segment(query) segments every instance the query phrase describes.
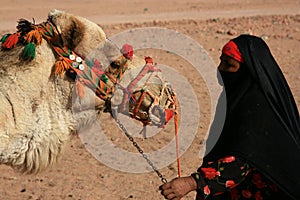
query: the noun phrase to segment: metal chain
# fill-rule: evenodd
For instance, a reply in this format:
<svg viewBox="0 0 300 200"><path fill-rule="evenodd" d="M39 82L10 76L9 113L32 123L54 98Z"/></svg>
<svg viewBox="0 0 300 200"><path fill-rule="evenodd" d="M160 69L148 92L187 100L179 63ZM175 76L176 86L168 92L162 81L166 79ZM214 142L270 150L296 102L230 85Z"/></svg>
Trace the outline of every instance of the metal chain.
<svg viewBox="0 0 300 200"><path fill-rule="evenodd" d="M167 183L167 180L159 171L154 165L152 161L149 158L144 152L142 149L137 143L134 139L129 133L125 127L120 121L119 119L115 118L116 123L117 123L120 128L125 134L130 141L131 141L133 145L138 151L146 161L152 169L156 173L163 183Z"/></svg>

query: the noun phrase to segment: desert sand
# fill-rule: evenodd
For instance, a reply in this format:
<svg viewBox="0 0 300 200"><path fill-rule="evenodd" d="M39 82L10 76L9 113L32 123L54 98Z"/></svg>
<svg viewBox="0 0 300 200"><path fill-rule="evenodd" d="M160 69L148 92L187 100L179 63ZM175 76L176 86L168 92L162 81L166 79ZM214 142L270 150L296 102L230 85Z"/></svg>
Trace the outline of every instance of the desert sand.
<svg viewBox="0 0 300 200"><path fill-rule="evenodd" d="M35 19L36 23L45 20L49 11L55 8L85 17L102 26L108 37L134 28L151 27L169 28L188 36L202 45L217 67L220 54L220 48L230 39L244 33L248 33L264 38L283 72L293 92L298 108L300 108L300 58L299 54L300 38L300 0L227 0L190 0L182 1L176 0L164 1L154 0L150 1L136 0L129 1L113 0L94 1L90 0L76 1L68 0L64 1L28 0L23 1L11 0L1 0L0 15L0 33L13 32L18 18ZM0 199L15 200L35 199L33 200L47 200L71 199L78 200L115 200L136 199L140 200L163 199L158 189L162 183L154 172L144 173L128 173L113 169L103 164L89 153L78 136L74 136L67 146L58 164L46 171L36 175L25 175L19 174L9 167L4 165L0 165ZM201 164L201 157L199 153L205 141L205 135L209 127L210 105L207 89L202 77L190 71L189 64L185 60L167 52L151 50L138 52L141 56L151 55L156 62L171 66L187 79L192 86L197 97L200 110L199 124L196 135L190 147L181 155L181 170L182 176L188 175L196 170ZM99 123L105 123L106 136L119 147L129 151L136 152L122 132L115 128L115 124L109 115L104 113L99 119ZM173 137L173 124L169 123L160 135L143 140L136 137L137 142L148 152L160 148ZM170 181L177 176L176 167L176 161L159 170ZM182 199L189 200L195 199L195 193L193 192Z"/></svg>

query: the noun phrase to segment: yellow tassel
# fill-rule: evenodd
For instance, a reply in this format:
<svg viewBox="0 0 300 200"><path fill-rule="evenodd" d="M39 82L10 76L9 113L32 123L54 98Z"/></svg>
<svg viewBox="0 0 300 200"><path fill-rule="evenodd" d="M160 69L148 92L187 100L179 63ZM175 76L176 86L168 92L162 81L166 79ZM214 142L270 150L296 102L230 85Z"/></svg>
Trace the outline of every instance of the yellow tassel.
<svg viewBox="0 0 300 200"><path fill-rule="evenodd" d="M76 81L76 94L81 98L83 98L85 94L84 90L84 86L80 81Z"/></svg>
<svg viewBox="0 0 300 200"><path fill-rule="evenodd" d="M38 29L35 29L31 31L27 33L27 34L24 38L27 43L34 42L36 45L40 45L42 41L42 35Z"/></svg>
<svg viewBox="0 0 300 200"><path fill-rule="evenodd" d="M57 75L61 74L70 68L70 64L67 58L61 57L60 56L60 60L56 61L54 68L54 74Z"/></svg>

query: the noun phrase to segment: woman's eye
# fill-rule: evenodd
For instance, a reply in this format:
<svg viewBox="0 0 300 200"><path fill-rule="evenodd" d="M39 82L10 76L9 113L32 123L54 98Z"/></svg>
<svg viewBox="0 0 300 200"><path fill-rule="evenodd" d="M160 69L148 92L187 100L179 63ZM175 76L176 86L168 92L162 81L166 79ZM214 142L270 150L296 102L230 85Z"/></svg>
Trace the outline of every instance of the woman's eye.
<svg viewBox="0 0 300 200"><path fill-rule="evenodd" d="M231 64L226 60L225 59L224 63L226 66L230 66Z"/></svg>

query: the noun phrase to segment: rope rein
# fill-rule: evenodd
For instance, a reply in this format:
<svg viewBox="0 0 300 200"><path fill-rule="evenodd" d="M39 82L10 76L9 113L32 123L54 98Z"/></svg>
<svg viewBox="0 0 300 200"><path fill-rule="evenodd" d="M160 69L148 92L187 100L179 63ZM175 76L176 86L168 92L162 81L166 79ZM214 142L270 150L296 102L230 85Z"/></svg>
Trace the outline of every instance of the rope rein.
<svg viewBox="0 0 300 200"><path fill-rule="evenodd" d="M146 161L152 169L157 175L161 180L163 183L167 183L167 180L160 172L155 166L152 161L151 161L147 155L148 154L145 154L143 150L137 143L125 127L117 118L115 120L118 125L122 131L123 131L127 138L131 141L133 145L138 151L141 155Z"/></svg>

